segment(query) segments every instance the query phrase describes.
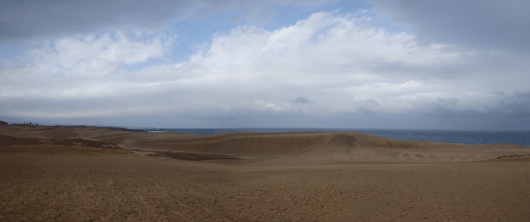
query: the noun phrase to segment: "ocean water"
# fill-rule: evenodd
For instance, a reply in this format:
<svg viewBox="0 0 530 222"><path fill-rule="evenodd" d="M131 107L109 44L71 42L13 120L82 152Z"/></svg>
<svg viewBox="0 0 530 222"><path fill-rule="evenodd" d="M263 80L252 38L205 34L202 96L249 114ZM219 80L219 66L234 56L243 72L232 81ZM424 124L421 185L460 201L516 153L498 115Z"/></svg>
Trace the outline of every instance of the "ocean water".
<svg viewBox="0 0 530 222"><path fill-rule="evenodd" d="M217 128L219 129L211 128L207 129L148 129L149 132L162 132L166 131L201 135L205 135L222 133L239 131L263 133L292 132L339 132L350 131L359 132L381 137L404 140L427 141L449 143L472 144L484 144L503 143L530 146L530 131L462 131L440 130L386 130L364 129L334 129L324 128L320 129L316 128Z"/></svg>

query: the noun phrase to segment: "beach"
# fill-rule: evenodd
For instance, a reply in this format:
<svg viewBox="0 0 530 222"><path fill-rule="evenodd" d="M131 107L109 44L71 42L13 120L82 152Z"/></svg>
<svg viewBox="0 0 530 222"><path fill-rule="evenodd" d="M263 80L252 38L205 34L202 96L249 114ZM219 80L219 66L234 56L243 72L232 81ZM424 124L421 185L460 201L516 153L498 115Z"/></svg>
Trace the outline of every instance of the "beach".
<svg viewBox="0 0 530 222"><path fill-rule="evenodd" d="M237 132L201 136L171 132L154 133L92 127L9 126L0 126L0 190L0 221L251 221L530 221L530 147L510 144L471 145L395 140L353 132L303 133L259 133Z"/></svg>

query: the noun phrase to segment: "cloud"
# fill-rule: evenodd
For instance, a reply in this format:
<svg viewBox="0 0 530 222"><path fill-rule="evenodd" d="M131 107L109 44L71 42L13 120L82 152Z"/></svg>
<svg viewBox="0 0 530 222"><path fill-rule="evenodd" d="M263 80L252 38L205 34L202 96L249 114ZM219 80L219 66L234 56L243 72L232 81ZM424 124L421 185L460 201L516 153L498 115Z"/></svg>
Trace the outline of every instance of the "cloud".
<svg viewBox="0 0 530 222"><path fill-rule="evenodd" d="M290 103L286 98L305 91L322 106L318 107L296 107L292 109L341 110L353 109L362 101L369 99L372 90L386 91L391 94L407 93L407 89L417 88L422 84L411 80L400 83L389 82L385 72L374 73L379 65L398 63L405 67L430 68L434 60L441 64L457 64L460 59L459 52L443 51L444 46L437 45L422 47L415 44L414 36L402 33L390 33L374 28L361 28L356 24L370 18L352 15L336 16L330 13L317 13L290 26L271 31L249 26L241 26L226 33L214 35L211 45L183 63L146 66L138 71L129 72L125 69L128 65L141 63L164 56L172 39L163 35L147 35L134 40L120 33L111 34L105 33L100 36L89 35L77 38L62 38L32 52L35 58L29 65L4 71L3 75L13 84L3 87L2 95L7 97L30 96L41 98L81 98L134 96L144 93L153 95L175 93L174 101L188 100L183 106L206 109L212 105L225 105L229 107L248 107L257 100L268 101L264 106L277 111L286 109L273 104ZM42 76L31 81L22 76ZM189 94L188 98L181 97L182 93Z"/></svg>
<svg viewBox="0 0 530 222"><path fill-rule="evenodd" d="M417 34L419 40L425 43L433 43L454 44L471 47L475 50L498 50L526 54L530 49L530 30L528 26L530 19L528 15L530 8L530 2L525 0L493 1L470 0L466 1L452 0L447 1L427 0L420 1L412 0L369 0L374 4L373 11L386 16L394 23L405 27Z"/></svg>
<svg viewBox="0 0 530 222"><path fill-rule="evenodd" d="M109 30L137 29L151 31L158 31L167 27L168 23L184 19L188 17L203 17L214 16L223 11L238 11L237 16L232 15L224 20L258 20L272 16L271 8L277 4L300 6L307 5L319 5L328 2L320 0L308 1L301 3L294 1L255 1L221 0L203 0L155 1L135 0L131 1L119 0L96 1L82 0L78 1L58 0L45 1L35 0L9 0L0 2L0 43L10 42L36 38L54 38L80 34L87 34Z"/></svg>
<svg viewBox="0 0 530 222"><path fill-rule="evenodd" d="M445 99L439 98L435 98L442 103L448 104L451 105L455 105L460 102L460 100L456 98L452 97L451 98Z"/></svg>
<svg viewBox="0 0 530 222"><path fill-rule="evenodd" d="M145 62L153 58L158 58L163 56L168 53L167 49L171 44L171 39L163 36L158 36L145 41L135 41L125 37L123 33L118 32L114 34L108 33L104 33L100 36L87 36L81 39L65 37L54 42L52 46L47 46L43 49L33 51L32 54L41 58L40 64L46 64L51 67L60 67L71 75L83 72L93 75L102 75L106 74L110 71L116 70L120 65L131 65Z"/></svg>
<svg viewBox="0 0 530 222"><path fill-rule="evenodd" d="M288 110L289 107L285 108L278 105L274 104L270 102L266 102L259 100L257 100L253 106L249 107L251 109L263 111L271 111L280 112L286 110Z"/></svg>
<svg viewBox="0 0 530 222"><path fill-rule="evenodd" d="M302 97L298 97L292 102L295 103L307 103L309 102L306 98Z"/></svg>
<svg viewBox="0 0 530 222"><path fill-rule="evenodd" d="M145 86L142 82L128 83L126 72L128 66L141 64L151 60L160 58L168 53L167 49L171 44L173 38L162 35L152 35L146 40L130 39L118 31L117 33L104 33L100 35L90 35L79 38L66 37L30 50L28 57L34 59L18 65L9 65L0 74L5 81L0 90L0 95L7 97L60 98L87 98L113 96L120 95L120 91Z"/></svg>
<svg viewBox="0 0 530 222"><path fill-rule="evenodd" d="M319 12L288 26L269 30L258 26L243 25L213 35L210 44L206 44L186 61L177 63L168 58L171 52L166 50L176 42L174 37L161 32L145 32L136 37L119 32L106 32L96 35L80 35L60 38L32 49L26 61L10 61L4 64L0 74L4 81L0 82L0 115L43 119L50 118L60 122L105 121L116 123L129 121L140 117L164 127L265 127L269 126L356 127L399 126L416 128L434 124L447 127L468 128L472 126L491 127L495 125L479 125L486 117L506 120L503 127L515 126L515 119L524 121L529 112L526 84L530 77L524 74L529 67L528 57L518 57L511 54L481 54L457 45L435 43L421 45L414 34L403 32L392 32L371 24L374 18L363 12L346 14Z"/></svg>

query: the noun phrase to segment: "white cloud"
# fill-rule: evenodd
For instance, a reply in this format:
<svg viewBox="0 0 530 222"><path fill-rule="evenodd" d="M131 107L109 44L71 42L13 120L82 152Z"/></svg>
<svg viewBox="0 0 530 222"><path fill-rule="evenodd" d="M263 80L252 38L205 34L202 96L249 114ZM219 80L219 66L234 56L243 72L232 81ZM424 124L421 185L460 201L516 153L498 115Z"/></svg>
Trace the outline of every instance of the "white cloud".
<svg viewBox="0 0 530 222"><path fill-rule="evenodd" d="M416 44L413 35L402 33L388 33L381 29L361 27L357 23L368 19L365 17L349 15L343 16L336 16L330 13L315 13L308 18L298 22L294 25L270 31L264 29L242 26L227 33L215 36L210 47L193 57L189 63L183 64L179 68L196 67L188 70L196 74L196 79L191 80L196 86L205 85L211 86L209 90L216 91L220 95L248 94L232 106L241 106L245 103L250 103L256 99L271 101L273 105L291 101L299 95L303 91L317 105L306 109L316 109L326 113L337 108L356 110L350 106L346 106L342 103L354 103L356 96L385 102L392 99L395 93L403 94L427 89L420 80L410 80L397 84L391 75L394 70L377 70L381 65L398 63L402 66L430 70L434 63L447 66L465 62L464 52L445 49L455 47L436 45L423 47ZM418 78L422 73L409 78ZM206 98L205 103L213 102ZM394 108L385 107L389 111ZM380 91L387 92L384 96Z"/></svg>
<svg viewBox="0 0 530 222"><path fill-rule="evenodd" d="M369 20L366 16L349 15L339 16L321 12L313 15L290 26L271 31L254 27L242 26L225 33L215 35L209 48L200 52L185 63L150 66L133 73L127 73L120 66L144 62L150 59L161 57L167 53L165 47L171 44L171 38L155 36L142 41L135 41L127 38L121 33L81 38L63 38L33 53L38 57L31 67L15 70L30 75L43 75L61 83L61 85L46 84L27 91L17 90L13 92L47 98L68 97L111 97L127 95L133 96L139 93L156 94L175 91L175 101L186 101L182 106L195 109L221 105L218 101L230 107L243 108L251 105L256 100L270 101L261 107L276 111L289 110L274 104L287 104L302 91L316 104L298 108L326 112L333 110L357 110L358 98L375 99L383 103L390 94L412 91L422 85L418 81L410 80L404 83L396 83L384 72L372 71L382 64L398 63L408 67L431 68L433 61L442 64L454 64L460 62L460 52L448 52L440 45L421 47L416 44L412 35L403 33L389 33L377 28L361 27L357 24ZM10 95L10 91L1 91L6 96ZM379 93L373 94L377 91L386 91L386 95ZM178 92L186 92L186 99L182 95Z"/></svg>
<svg viewBox="0 0 530 222"><path fill-rule="evenodd" d="M161 57L168 53L167 49L171 44L171 39L166 38L159 36L143 41L136 41L129 39L121 32L118 32L113 35L109 33L104 33L100 36L87 36L84 38L70 38L66 37L58 40L47 46L43 49L37 50L33 52L34 56L39 57L39 61L35 62L44 70L56 70L56 74L71 75L81 75L98 76L111 74L111 72L116 72L120 65L132 65L148 61L149 59Z"/></svg>
<svg viewBox="0 0 530 222"><path fill-rule="evenodd" d="M253 103L255 104L249 107L249 108L254 110L265 111L274 111L278 112L283 111L289 111L290 106L289 104L285 104L284 107L274 104L270 102L265 102L261 100L258 100Z"/></svg>
<svg viewBox="0 0 530 222"><path fill-rule="evenodd" d="M123 115L125 111L131 115L156 115L163 113L199 119L222 121L234 121L244 117L259 115L299 119L301 115L313 118L333 118L337 116L389 116L407 113L424 113L435 116L458 116L462 113L498 111L499 107L509 107L512 111L521 113L528 99L512 91L522 91L523 86L508 88L529 78L519 75L527 58L497 60L499 55L483 55L463 50L460 46L439 44L419 45L415 35L408 33L394 33L371 25L371 18L362 13L342 15L320 12L289 26L271 30L250 26L241 26L226 32L214 34L209 44L187 61L175 64L167 61L168 47L178 40L161 34L146 34L141 38L130 38L120 33L61 39L33 52L37 57L31 64L24 66L12 66L0 72L8 80L0 85L0 102L9 105L0 110L4 115L53 116L82 117ZM506 85L499 85L499 74L483 64L488 64L500 70L508 70L504 77L515 76L515 80L506 79ZM33 107L20 105L15 99L36 99L54 102L43 102ZM504 104L490 91L507 91L509 103ZM249 122L254 126L274 124L268 119L263 122ZM83 101L87 110L73 108ZM141 65L132 70L124 68L130 65ZM164 61L151 64L151 60Z"/></svg>
<svg viewBox="0 0 530 222"><path fill-rule="evenodd" d="M149 86L155 84L138 82L127 84L127 71L123 68L129 65L140 65L150 60L160 58L167 54L173 38L162 35L148 36L147 40L136 40L127 38L123 33L117 32L115 34L107 33L82 37L67 37L48 43L29 51L29 58L34 58L22 67L16 66L5 69L0 73L6 81L0 90L0 95L7 97L32 97L49 98L74 97L79 98L96 96L101 97L114 96L124 89L130 91L130 87Z"/></svg>

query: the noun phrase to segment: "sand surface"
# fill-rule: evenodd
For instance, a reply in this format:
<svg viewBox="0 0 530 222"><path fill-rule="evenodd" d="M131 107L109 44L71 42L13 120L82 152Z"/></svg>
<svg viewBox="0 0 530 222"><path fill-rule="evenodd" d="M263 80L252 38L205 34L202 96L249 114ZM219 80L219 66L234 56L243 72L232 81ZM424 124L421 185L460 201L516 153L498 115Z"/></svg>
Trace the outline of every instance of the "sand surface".
<svg viewBox="0 0 530 222"><path fill-rule="evenodd" d="M479 145L466 145L394 140L357 133L229 133L205 136L175 133L149 133L91 127L50 127L0 126L0 221L250 221L530 221L530 147L505 144Z"/></svg>

